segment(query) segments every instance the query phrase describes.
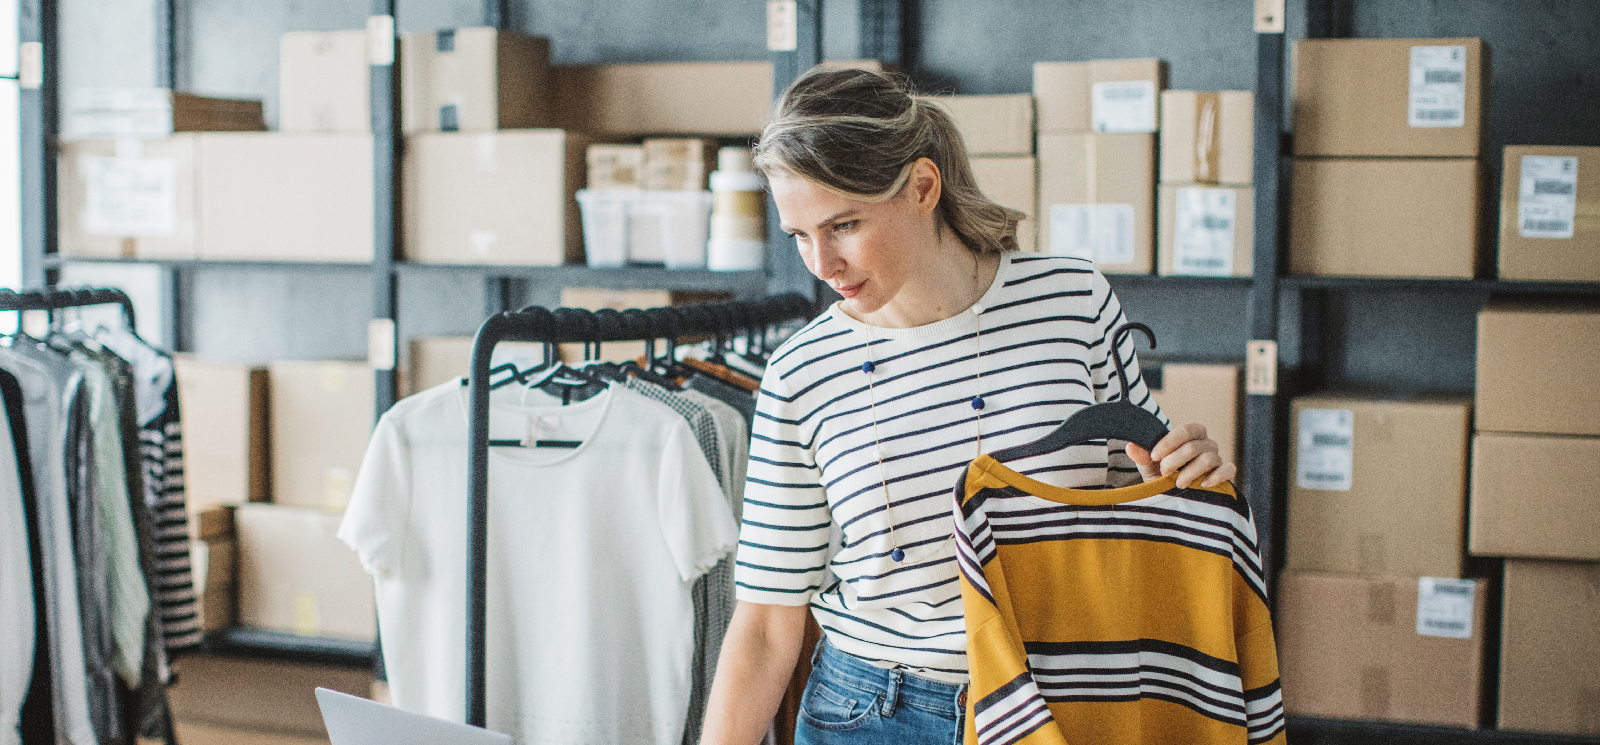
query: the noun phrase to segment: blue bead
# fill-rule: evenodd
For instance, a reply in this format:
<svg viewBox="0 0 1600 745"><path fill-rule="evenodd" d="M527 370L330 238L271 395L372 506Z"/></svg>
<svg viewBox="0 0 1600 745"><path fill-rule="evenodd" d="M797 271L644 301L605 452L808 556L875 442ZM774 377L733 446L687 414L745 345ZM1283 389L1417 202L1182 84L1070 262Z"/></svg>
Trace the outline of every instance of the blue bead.
<svg viewBox="0 0 1600 745"><path fill-rule="evenodd" d="M905 558L905 552L899 548L895 548L891 551L890 558L895 562L902 562Z"/></svg>
<svg viewBox="0 0 1600 745"><path fill-rule="evenodd" d="M872 374L875 370L875 364L870 360L862 364L862 369L863 373Z"/></svg>
<svg viewBox="0 0 1600 745"><path fill-rule="evenodd" d="M971 404L973 409L978 410L984 409L985 405L985 400L980 396L972 398Z"/></svg>

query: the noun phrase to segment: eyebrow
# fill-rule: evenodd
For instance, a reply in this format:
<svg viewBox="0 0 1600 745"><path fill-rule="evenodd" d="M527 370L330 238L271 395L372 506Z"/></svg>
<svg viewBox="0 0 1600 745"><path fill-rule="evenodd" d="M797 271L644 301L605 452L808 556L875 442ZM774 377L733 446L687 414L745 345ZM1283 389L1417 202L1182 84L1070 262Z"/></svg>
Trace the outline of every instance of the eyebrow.
<svg viewBox="0 0 1600 745"><path fill-rule="evenodd" d="M845 218L856 215L860 210L853 208L835 214L824 219L820 224L824 226L843 220ZM795 232L796 228L780 222L780 229L786 232Z"/></svg>

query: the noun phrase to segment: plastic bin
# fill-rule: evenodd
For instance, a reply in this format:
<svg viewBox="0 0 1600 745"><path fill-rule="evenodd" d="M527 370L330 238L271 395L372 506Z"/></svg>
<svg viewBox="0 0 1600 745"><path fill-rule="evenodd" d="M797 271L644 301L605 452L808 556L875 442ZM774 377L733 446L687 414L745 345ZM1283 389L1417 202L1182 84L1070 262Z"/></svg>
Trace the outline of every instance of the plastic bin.
<svg viewBox="0 0 1600 745"><path fill-rule="evenodd" d="M618 267L626 263L663 264L670 269L703 269L706 265L706 250L712 199L709 191L581 190L576 194L581 206L587 262L591 267Z"/></svg>

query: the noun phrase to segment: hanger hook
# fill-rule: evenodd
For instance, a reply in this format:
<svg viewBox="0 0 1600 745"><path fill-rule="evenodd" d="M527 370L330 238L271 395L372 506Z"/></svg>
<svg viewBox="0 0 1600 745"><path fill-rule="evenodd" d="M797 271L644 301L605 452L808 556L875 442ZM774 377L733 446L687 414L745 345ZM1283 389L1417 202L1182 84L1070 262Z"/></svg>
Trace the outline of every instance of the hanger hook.
<svg viewBox="0 0 1600 745"><path fill-rule="evenodd" d="M1134 322L1126 322L1112 333L1112 345L1110 353L1120 385L1122 400L1131 404L1131 387L1127 376L1125 364L1120 355L1120 348L1124 339L1133 331L1140 331L1145 337L1151 350L1156 348L1156 338L1152 330L1145 324Z"/></svg>

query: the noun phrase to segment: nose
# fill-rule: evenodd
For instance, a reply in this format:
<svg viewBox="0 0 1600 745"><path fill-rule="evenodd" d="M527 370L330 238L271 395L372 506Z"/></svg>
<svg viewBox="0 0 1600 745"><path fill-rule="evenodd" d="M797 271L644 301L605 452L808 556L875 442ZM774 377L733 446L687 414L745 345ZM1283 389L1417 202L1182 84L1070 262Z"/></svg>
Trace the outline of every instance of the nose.
<svg viewBox="0 0 1600 745"><path fill-rule="evenodd" d="M808 269L820 280L827 281L841 273L845 268L846 264L835 242L829 237L824 235L814 238L811 242L810 250L805 258Z"/></svg>

